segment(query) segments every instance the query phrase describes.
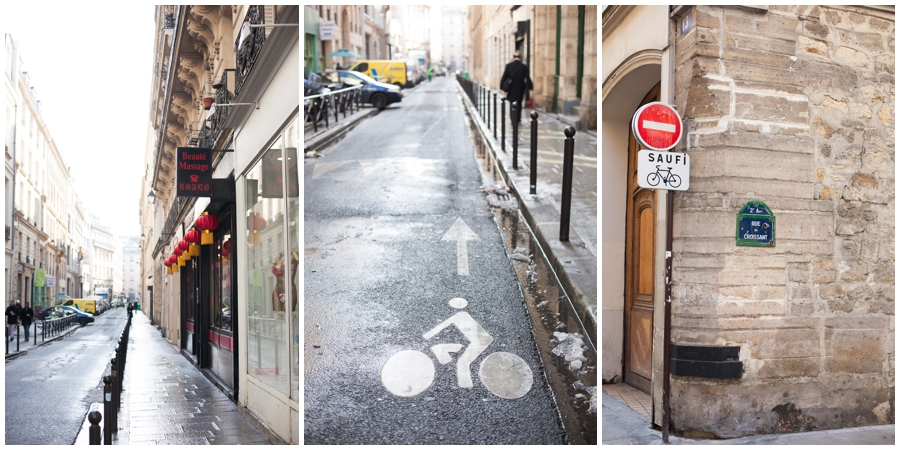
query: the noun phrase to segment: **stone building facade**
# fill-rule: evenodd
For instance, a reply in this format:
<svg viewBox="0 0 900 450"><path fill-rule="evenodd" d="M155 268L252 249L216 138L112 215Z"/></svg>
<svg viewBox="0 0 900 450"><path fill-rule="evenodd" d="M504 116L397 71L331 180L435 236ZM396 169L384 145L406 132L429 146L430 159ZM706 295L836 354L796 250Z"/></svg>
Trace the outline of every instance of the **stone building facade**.
<svg viewBox="0 0 900 450"><path fill-rule="evenodd" d="M296 188L299 132L300 40L300 5L163 5L155 7L156 40L152 64L154 71L146 153L147 173L142 181L141 226L145 241L141 249L141 307L171 343L235 402L237 409L263 432L272 443L299 444L299 436L299 356L299 311L295 302L290 309L273 294L275 287L287 298L298 293L296 286L284 281L285 260L299 240L299 195ZM341 11L359 33L364 26L358 8ZM192 180L184 161L211 175L211 182Z"/></svg>
<svg viewBox="0 0 900 450"><path fill-rule="evenodd" d="M53 305L55 296L62 294L73 296L82 295L81 286L82 257L86 250L80 231L84 225L82 206L74 187L74 179L64 158L64 153L58 148L42 115L42 109L37 87L33 85L17 43L12 35L4 34L5 45L4 52L4 140L6 168L5 196L6 256L5 265L6 301L19 300L41 308ZM34 287L34 280L43 276L47 282L44 287Z"/></svg>
<svg viewBox="0 0 900 450"><path fill-rule="evenodd" d="M653 423L662 424L665 266L666 194L636 187L634 160L637 147L629 130L631 116L640 104L655 100L675 105L683 120L684 137L672 151L687 153L691 158L690 189L674 195L671 315L671 341L675 347L735 353L733 360L704 361L705 367L737 367L737 376L717 377L713 370L671 375L670 419L673 430L703 436L729 437L894 423L895 356L894 351L895 182L894 139L894 7L786 6L761 7L704 6L671 8L663 6L609 7L603 11L603 211L604 258L603 381L627 381L649 392L654 400ZM775 214L774 247L737 246L738 212L750 201L761 201Z"/></svg>
<svg viewBox="0 0 900 450"><path fill-rule="evenodd" d="M557 113L559 117L582 130L597 128L596 86L597 30L597 6L566 5L562 6L470 6L466 7L467 25L466 68L472 78L494 90L499 90L499 83L506 65L511 61L514 52L520 52L522 62L528 65L534 86L533 105L536 110Z"/></svg>

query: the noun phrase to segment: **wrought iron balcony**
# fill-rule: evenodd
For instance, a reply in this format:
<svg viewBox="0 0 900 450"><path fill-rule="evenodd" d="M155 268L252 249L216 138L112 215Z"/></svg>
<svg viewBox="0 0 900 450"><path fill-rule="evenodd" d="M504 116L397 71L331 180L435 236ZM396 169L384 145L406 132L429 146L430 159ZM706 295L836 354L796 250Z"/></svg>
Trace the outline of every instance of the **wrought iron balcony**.
<svg viewBox="0 0 900 450"><path fill-rule="evenodd" d="M255 25L264 23L264 6L256 5L258 6L249 6L240 32L235 42L236 73L235 76L235 96L239 95L243 86L244 82L251 71L260 54L266 39L264 28L261 27L257 28L250 27L251 24Z"/></svg>

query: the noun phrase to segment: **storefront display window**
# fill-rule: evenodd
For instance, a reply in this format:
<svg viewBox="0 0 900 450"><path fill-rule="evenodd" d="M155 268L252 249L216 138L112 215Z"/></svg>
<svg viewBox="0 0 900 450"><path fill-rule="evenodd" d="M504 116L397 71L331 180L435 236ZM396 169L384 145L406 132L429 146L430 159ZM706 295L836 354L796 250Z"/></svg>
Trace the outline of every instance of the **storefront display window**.
<svg viewBox="0 0 900 450"><path fill-rule="evenodd" d="M231 237L231 214L220 217L220 230L217 230L215 244L213 266L214 273L212 279L213 286L212 295L213 293L210 317L211 321L211 327L224 331L232 331L232 313L234 306L232 302L232 267Z"/></svg>
<svg viewBox="0 0 900 450"><path fill-rule="evenodd" d="M297 144L299 133L295 119L245 175L247 236L242 240L248 261L247 287L248 325L248 374L292 398L297 398L299 390L299 317L297 280L299 267L299 252L297 246L299 231L299 197L297 181ZM293 171L287 197L284 188L284 154L288 155L287 166Z"/></svg>

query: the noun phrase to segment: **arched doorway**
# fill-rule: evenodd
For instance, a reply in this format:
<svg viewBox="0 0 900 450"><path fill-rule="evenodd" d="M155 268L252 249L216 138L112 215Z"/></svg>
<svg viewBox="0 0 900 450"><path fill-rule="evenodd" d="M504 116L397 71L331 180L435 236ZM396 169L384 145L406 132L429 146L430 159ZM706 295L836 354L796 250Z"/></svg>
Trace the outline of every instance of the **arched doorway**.
<svg viewBox="0 0 900 450"><path fill-rule="evenodd" d="M657 198L656 191L638 187L637 179L637 152L642 149L629 128L628 153L628 169L626 209L626 244L624 350L624 378L625 382L647 393L651 392L652 368L654 293L655 279L654 272L656 249L656 218ZM660 85L656 84L645 96L639 105L660 100Z"/></svg>

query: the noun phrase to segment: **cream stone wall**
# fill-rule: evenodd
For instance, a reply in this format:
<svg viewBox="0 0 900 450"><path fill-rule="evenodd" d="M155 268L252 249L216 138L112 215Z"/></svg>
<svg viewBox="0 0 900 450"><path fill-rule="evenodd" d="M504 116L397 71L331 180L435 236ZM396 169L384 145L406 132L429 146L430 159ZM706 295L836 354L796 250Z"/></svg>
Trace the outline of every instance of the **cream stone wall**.
<svg viewBox="0 0 900 450"><path fill-rule="evenodd" d="M894 244L895 189L894 144L894 11L862 7L772 6L765 8L700 6L685 9L684 14L692 15L692 29L677 38L675 101L685 121L686 137L677 149L691 154L691 190L678 194L675 206L674 276L672 336L675 343L689 345L739 346L744 371L740 379L672 377L672 422L678 430L697 430L724 438L752 434L786 432L894 423ZM736 213L748 200L763 200L776 215L776 246L771 248L735 246Z"/></svg>

